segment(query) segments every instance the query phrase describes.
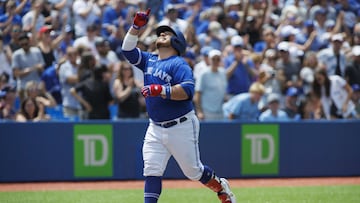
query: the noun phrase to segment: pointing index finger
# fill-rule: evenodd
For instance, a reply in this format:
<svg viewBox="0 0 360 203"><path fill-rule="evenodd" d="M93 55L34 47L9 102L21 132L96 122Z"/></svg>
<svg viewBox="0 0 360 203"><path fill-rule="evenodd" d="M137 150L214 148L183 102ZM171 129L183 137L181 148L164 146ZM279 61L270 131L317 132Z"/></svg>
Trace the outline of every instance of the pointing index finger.
<svg viewBox="0 0 360 203"><path fill-rule="evenodd" d="M146 15L149 16L151 11L151 9L149 7L146 11Z"/></svg>

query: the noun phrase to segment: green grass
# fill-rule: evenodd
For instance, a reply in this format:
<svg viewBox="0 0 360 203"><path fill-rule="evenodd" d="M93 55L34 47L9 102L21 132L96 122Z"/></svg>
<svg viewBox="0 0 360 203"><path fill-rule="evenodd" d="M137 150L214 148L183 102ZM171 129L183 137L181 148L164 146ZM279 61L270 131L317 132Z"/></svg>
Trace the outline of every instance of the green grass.
<svg viewBox="0 0 360 203"><path fill-rule="evenodd" d="M247 188L234 188L233 191L236 195L239 203L360 203L360 185L354 186L324 186L302 187L269 187ZM0 192L0 202L3 203L116 203L143 203L143 191L139 189L137 190L104 190L82 191L47 191L25 192ZM219 203L215 194L206 188L200 189L164 189L160 199L159 203Z"/></svg>

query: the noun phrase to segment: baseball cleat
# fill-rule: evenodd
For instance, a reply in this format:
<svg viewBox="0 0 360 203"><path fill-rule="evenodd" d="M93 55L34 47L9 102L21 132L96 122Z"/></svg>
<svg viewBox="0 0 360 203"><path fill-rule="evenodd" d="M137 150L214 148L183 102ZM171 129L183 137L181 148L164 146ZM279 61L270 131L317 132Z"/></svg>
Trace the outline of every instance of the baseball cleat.
<svg viewBox="0 0 360 203"><path fill-rule="evenodd" d="M221 201L221 203L236 203L236 198L235 196L230 189L230 187L228 181L224 178L220 178L221 185L223 189L221 190L223 191L218 192L218 197Z"/></svg>

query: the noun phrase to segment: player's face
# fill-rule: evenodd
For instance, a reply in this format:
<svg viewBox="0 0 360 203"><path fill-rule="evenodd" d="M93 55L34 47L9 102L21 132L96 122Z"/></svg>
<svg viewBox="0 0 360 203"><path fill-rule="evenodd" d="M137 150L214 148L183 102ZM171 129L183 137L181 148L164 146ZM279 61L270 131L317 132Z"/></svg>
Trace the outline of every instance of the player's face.
<svg viewBox="0 0 360 203"><path fill-rule="evenodd" d="M173 33L167 31L165 32L160 33L160 34L156 41L156 46L158 49L162 47L171 47L171 38L173 35Z"/></svg>

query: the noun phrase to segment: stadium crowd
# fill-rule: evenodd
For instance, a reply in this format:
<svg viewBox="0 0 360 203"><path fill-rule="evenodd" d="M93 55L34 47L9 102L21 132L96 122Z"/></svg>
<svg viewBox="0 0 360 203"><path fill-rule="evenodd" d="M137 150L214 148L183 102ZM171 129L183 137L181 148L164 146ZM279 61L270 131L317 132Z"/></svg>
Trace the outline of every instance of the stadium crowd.
<svg viewBox="0 0 360 203"><path fill-rule="evenodd" d="M195 94L193 99L197 115L202 120L215 120L232 119L256 121L280 121L318 119L360 119L360 0L163 0L0 0L0 120L5 121L38 121L61 120L112 119L147 118L145 102L140 92L142 85L142 72L129 64L124 58L121 51L122 41L128 28L132 25L135 12L151 8L151 16L147 26L142 31L138 45L140 49L154 52L156 35L154 31L158 25L168 25L183 32L188 44L185 58L193 70L195 81Z"/></svg>

